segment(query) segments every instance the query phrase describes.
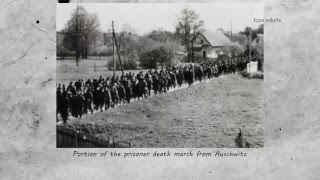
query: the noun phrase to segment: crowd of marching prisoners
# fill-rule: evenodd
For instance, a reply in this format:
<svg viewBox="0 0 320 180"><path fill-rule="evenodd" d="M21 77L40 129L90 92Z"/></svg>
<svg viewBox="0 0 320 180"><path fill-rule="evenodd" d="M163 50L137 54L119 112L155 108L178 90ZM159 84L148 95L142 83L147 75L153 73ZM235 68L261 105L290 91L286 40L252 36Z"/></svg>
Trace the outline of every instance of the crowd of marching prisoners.
<svg viewBox="0 0 320 180"><path fill-rule="evenodd" d="M234 73L245 69L247 62L245 58L226 58L215 61L197 64L189 64L184 66L170 67L165 69L149 71L145 73L141 72L137 74L131 73L122 74L120 77L116 76L103 78L101 75L99 79L89 79L85 81L82 78L75 82L71 82L67 86L59 84L57 86L57 122L59 113L64 123L66 123L70 114L76 118L81 118L84 114L93 113L94 109L102 112L103 111L118 106L129 103L133 99L138 100L141 98L147 98L151 96L151 92L152 90L154 95L165 93L171 88L180 87L185 83L189 85L193 84L196 81L201 81L209 78L218 77L222 74Z"/></svg>

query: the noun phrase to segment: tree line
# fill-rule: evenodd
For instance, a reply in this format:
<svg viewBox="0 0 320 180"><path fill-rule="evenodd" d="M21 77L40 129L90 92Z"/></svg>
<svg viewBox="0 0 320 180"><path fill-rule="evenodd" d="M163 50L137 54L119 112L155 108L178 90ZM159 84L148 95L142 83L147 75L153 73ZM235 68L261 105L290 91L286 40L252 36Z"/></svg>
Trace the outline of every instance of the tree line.
<svg viewBox="0 0 320 180"><path fill-rule="evenodd" d="M120 52L122 63L124 69L135 69L139 66L143 68L155 68L158 66L173 66L183 58L187 61L194 62L193 46L197 36L204 31L203 27L204 21L200 19L198 14L193 10L187 9L183 9L175 24L175 31L173 32L161 29L154 30L144 35L138 35L130 25L124 24L122 28L116 35ZM63 59L65 56L77 56L83 59L87 59L89 55L94 56L113 56L113 47L112 32L101 32L99 19L96 14L92 14L86 11L84 7L79 6L73 12L70 19L67 23L62 31L58 32L57 36L62 36L62 38L57 37L57 56ZM242 56L249 51L248 44L246 39L250 35L247 33L251 30L251 39L254 39L258 33L263 33L263 25L257 29L246 29L242 32L233 35L227 34L232 43L223 49L224 54L228 54L234 56ZM260 55L263 59L263 47L252 47L252 52L256 55ZM79 54L74 54L78 42ZM113 69L113 62L109 62L109 67ZM115 67L120 70L120 65L118 62Z"/></svg>

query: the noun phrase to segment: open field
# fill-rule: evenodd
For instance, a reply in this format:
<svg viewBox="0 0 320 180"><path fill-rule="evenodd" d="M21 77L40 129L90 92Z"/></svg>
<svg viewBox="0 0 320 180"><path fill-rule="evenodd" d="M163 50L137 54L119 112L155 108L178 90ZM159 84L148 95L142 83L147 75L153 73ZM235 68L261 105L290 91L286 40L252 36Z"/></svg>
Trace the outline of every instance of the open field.
<svg viewBox="0 0 320 180"><path fill-rule="evenodd" d="M106 138L109 136L115 137L117 142L127 143L131 141L132 147L208 147L212 148L231 147L236 147L235 142L240 127L246 139L251 145L251 147L263 147L263 80L259 79L245 79L236 74L213 79L165 94L155 96L149 99L140 100L121 107L117 107L101 113L97 113L82 119L74 119L70 121L67 126L74 128L78 128L82 131L93 135L97 137Z"/></svg>
<svg viewBox="0 0 320 180"><path fill-rule="evenodd" d="M90 59L81 59L79 63L79 66L76 66L76 62L74 58L67 58L64 60L58 60L56 61L56 65L57 83L68 84L72 81L76 81L81 78L85 80L89 78L91 79L95 78L99 78L100 76L107 77L112 77L113 75L113 70L108 71L106 66L109 61L113 61L111 57L101 57L101 59L98 57L90 57ZM149 70L145 69L140 69L138 70L124 70L124 74L125 73L129 72L137 74L141 71L145 72ZM119 70L115 72L118 77L122 74L121 70ZM191 64L189 63L179 63L182 64ZM95 64L96 66L96 71L94 68Z"/></svg>
<svg viewBox="0 0 320 180"><path fill-rule="evenodd" d="M107 76L112 77L113 75L113 70L109 71L106 66L108 62L108 61L112 60L110 58L102 57L100 61L98 58L92 59L81 59L79 63L79 66L76 66L76 62L74 59L62 60L57 60L56 67L57 79L57 83L68 84L69 84L69 82L73 81L73 82L81 78L85 80L89 78L91 79L95 78L99 78L100 76L107 77ZM136 74L137 73L141 71L142 70L132 70L128 71L126 70L123 72L131 72ZM123 73L120 71L116 71L116 75L120 76ZM95 64L96 66L96 71L94 68Z"/></svg>

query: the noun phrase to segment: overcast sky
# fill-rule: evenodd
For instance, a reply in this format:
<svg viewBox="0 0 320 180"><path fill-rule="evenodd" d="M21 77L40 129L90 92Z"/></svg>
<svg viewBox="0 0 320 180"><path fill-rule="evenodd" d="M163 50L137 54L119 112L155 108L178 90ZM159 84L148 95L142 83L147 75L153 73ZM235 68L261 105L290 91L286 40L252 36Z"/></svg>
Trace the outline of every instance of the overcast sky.
<svg viewBox="0 0 320 180"><path fill-rule="evenodd" d="M204 20L204 28L210 30L214 30L218 28L222 28L229 31L231 28L231 20L233 33L234 32L242 31L246 26L250 26L253 28L257 28L260 24L253 22L253 18L264 18L264 3L184 3L100 3L88 3L86 4L82 3L78 5L82 5L88 12L97 14L100 24L100 29L105 32L111 29L111 22L114 21L115 25L115 30L117 31L121 30L124 24L128 24L134 29L136 33L141 34L147 33L155 29L161 28L166 30L173 31L178 17L180 16L182 9L186 8L194 10L199 14L199 19ZM69 19L70 19L72 11L76 9L76 4L65 4L57 3L57 22L56 27L58 31L62 30Z"/></svg>

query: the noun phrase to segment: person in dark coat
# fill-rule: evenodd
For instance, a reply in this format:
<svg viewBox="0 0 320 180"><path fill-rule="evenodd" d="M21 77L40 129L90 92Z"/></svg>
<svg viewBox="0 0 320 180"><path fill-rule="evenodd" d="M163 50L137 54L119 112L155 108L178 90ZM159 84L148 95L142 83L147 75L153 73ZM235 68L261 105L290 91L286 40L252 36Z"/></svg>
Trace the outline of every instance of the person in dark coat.
<svg viewBox="0 0 320 180"><path fill-rule="evenodd" d="M181 70L178 70L178 72L176 76L178 86L181 87L183 83L184 78L183 74Z"/></svg>
<svg viewBox="0 0 320 180"><path fill-rule="evenodd" d="M69 97L68 99L67 91L64 91L62 96L61 103L61 116L64 124L66 123L68 118L69 112L68 112L70 104Z"/></svg>
<svg viewBox="0 0 320 180"><path fill-rule="evenodd" d="M169 74L170 76L171 87L175 88L176 86L177 81L176 74L171 71L170 72Z"/></svg>
<svg viewBox="0 0 320 180"><path fill-rule="evenodd" d="M57 115L60 114L61 114L61 110L62 100L63 97L61 89L61 85L59 83L59 87L57 89L57 94L55 95L57 95L56 99L57 97L56 102L57 102L56 107ZM58 122L58 117L57 120Z"/></svg>
<svg viewBox="0 0 320 180"><path fill-rule="evenodd" d="M126 94L125 89L121 83L120 83L117 88L119 97L119 103L120 107L124 102L125 104L125 98Z"/></svg>
<svg viewBox="0 0 320 180"><path fill-rule="evenodd" d="M130 102L132 95L132 85L130 80L128 80L124 82L124 86L126 94L126 99L127 103L131 103Z"/></svg>
<svg viewBox="0 0 320 180"><path fill-rule="evenodd" d="M111 88L111 93L112 103L112 107L115 107L117 105L119 97L117 88L117 84L115 82Z"/></svg>
<svg viewBox="0 0 320 180"><path fill-rule="evenodd" d="M146 79L148 91L148 95L151 96L152 84L153 86L152 76L150 74L146 74Z"/></svg>
<svg viewBox="0 0 320 180"><path fill-rule="evenodd" d="M153 79L153 87L154 95L158 94L159 90L159 80L157 74L154 74Z"/></svg>
<svg viewBox="0 0 320 180"><path fill-rule="evenodd" d="M105 87L104 92L104 98L105 106L105 110L109 109L111 105L111 98L110 89L107 87Z"/></svg>
<svg viewBox="0 0 320 180"><path fill-rule="evenodd" d="M103 111L104 101L104 92L103 87L100 83L99 85L96 92L96 102L97 100L96 105L97 106L96 109L98 109L102 112Z"/></svg>
<svg viewBox="0 0 320 180"><path fill-rule="evenodd" d="M89 87L84 95L85 100L84 107L84 111L87 115L88 114L88 110L90 110L92 115L93 113L92 103L93 101L93 96L91 91Z"/></svg>

